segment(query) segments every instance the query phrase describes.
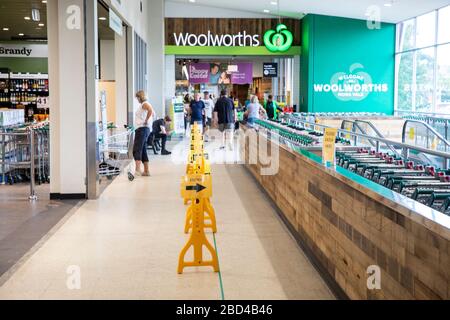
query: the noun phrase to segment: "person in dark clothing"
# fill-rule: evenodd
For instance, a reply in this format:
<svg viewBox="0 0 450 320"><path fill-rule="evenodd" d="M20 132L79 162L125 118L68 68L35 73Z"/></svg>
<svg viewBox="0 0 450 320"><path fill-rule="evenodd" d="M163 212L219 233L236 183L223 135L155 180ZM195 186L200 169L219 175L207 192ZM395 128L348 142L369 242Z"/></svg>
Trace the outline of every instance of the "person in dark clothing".
<svg viewBox="0 0 450 320"><path fill-rule="evenodd" d="M225 149L227 144L232 151L233 148L233 133L234 125L236 118L235 110L233 101L227 97L227 94L225 90L222 90L220 97L215 104L214 113L219 129L223 134L222 146L221 149Z"/></svg>
<svg viewBox="0 0 450 320"><path fill-rule="evenodd" d="M273 96L269 94L267 102L265 104L265 108L267 115L269 119L275 119L275 121L278 117L278 112L283 112L283 108L282 110L278 105L277 102L273 100Z"/></svg>
<svg viewBox="0 0 450 320"><path fill-rule="evenodd" d="M190 104L191 125L195 124L193 123L198 123L202 128L203 126L205 110L205 103L201 100L200 99L200 94L195 92L194 99Z"/></svg>
<svg viewBox="0 0 450 320"><path fill-rule="evenodd" d="M166 126L170 124L172 121L170 117L166 116L167 117L163 118L157 120L153 122L152 129L153 129L152 134L154 135L154 139L159 140L157 139L161 139L161 155L170 155L171 153L166 149L167 135L168 137Z"/></svg>

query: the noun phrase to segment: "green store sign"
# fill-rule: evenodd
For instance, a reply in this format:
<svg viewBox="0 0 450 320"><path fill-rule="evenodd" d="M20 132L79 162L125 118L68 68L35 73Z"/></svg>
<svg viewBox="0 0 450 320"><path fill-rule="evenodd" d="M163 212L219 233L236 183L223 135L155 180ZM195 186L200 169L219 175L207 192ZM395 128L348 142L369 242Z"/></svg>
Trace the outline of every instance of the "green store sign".
<svg viewBox="0 0 450 320"><path fill-rule="evenodd" d="M276 28L276 30L269 30L265 33L263 38L266 48L271 52L284 52L288 51L291 47L293 43L294 38L292 32L290 32L284 24L279 24Z"/></svg>

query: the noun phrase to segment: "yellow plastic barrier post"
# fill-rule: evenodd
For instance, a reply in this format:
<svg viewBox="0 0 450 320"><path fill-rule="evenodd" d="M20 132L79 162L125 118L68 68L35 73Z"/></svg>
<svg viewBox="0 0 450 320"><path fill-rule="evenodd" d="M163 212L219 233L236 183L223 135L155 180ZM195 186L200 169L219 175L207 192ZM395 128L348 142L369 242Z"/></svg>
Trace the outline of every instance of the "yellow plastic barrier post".
<svg viewBox="0 0 450 320"><path fill-rule="evenodd" d="M203 200L204 215L205 213L204 219L205 221L209 221L209 223L205 223L204 226L205 229L212 229L212 233L217 233L217 226L216 222L215 211L209 199L201 199L202 202ZM185 232L187 235L192 228L193 226L193 218L192 209L193 208L189 207L187 212L185 226Z"/></svg>
<svg viewBox="0 0 450 320"><path fill-rule="evenodd" d="M212 190L211 175L195 174L196 175L186 176L182 179L181 188L181 194L184 199L191 199L192 203L188 210L188 215L190 215L192 222L192 232L189 240L185 247L182 250L179 257L178 273L182 274L185 267L209 266L213 267L214 271L218 273L219 269L217 254L214 248L209 242L205 234L205 213L207 209L207 202L212 195ZM193 261L186 262L185 259L186 254L191 247L193 248L194 257ZM211 260L203 260L203 246L210 252Z"/></svg>

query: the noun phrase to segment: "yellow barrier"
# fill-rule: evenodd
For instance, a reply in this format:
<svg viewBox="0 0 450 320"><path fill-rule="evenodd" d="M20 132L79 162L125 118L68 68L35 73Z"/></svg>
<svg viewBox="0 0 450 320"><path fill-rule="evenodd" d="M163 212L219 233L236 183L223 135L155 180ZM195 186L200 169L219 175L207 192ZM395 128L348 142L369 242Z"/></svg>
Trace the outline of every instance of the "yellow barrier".
<svg viewBox="0 0 450 320"><path fill-rule="evenodd" d="M182 179L181 184L181 194L185 204L191 203L186 213L185 230L185 234L192 230L189 241L182 250L179 257L178 272L179 274L183 273L184 267L209 266L213 267L214 271L218 273L219 269L217 254L214 248L209 242L205 234L205 228L210 228L215 234L217 231L215 212L210 200L212 196L212 182L211 171L208 156L204 152L203 137L197 124L194 124L191 133L191 142L186 174ZM185 259L186 254L191 247L193 248L194 257L193 261L186 262ZM210 252L211 260L203 260L203 246ZM209 223L204 223L206 219Z"/></svg>

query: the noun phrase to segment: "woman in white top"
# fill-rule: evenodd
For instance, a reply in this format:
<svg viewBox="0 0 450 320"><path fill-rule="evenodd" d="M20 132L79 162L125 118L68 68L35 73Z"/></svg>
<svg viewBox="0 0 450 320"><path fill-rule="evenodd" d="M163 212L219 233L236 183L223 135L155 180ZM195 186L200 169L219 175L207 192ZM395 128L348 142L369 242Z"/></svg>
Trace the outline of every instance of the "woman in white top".
<svg viewBox="0 0 450 320"><path fill-rule="evenodd" d="M267 116L266 111L263 107L259 102L258 98L256 95L251 97L251 103L247 106L247 110L244 115L248 119L247 121L248 125L253 126L256 120L261 118L260 114Z"/></svg>
<svg viewBox="0 0 450 320"><path fill-rule="evenodd" d="M136 162L136 175L150 176L149 167L149 159L147 153L147 141L150 135L151 131L151 127L153 123L154 113L153 107L147 100L146 95L144 91L139 91L136 93L136 97L140 104L140 106L136 112L135 117L135 126L136 128L134 145L133 150L133 156ZM141 168L142 162L144 165L144 173L141 172Z"/></svg>

